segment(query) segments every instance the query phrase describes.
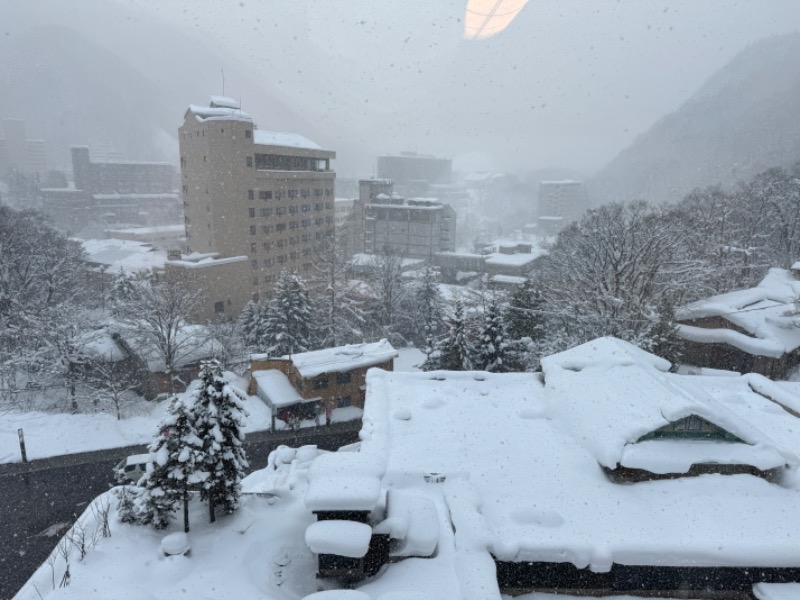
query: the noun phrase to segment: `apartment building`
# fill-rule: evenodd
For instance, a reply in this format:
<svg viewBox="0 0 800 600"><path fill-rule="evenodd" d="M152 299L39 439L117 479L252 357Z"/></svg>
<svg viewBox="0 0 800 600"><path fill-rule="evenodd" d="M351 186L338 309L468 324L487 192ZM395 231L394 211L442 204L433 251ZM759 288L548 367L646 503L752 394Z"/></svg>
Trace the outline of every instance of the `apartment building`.
<svg viewBox="0 0 800 600"><path fill-rule="evenodd" d="M179 129L181 179L188 251L196 255L211 256L218 260L245 257L247 263L246 276L237 280L233 287L228 283L216 290L213 278L207 280L207 293L218 317L221 306L226 316L236 317L248 300L257 299L270 290L282 269L310 272L314 243L334 230L334 194L335 174L330 165L336 155L298 134L259 130L251 116L242 111L238 102L228 98L212 97L209 107L191 105L185 114L183 124Z"/></svg>
<svg viewBox="0 0 800 600"><path fill-rule="evenodd" d="M539 229L542 235L549 236L557 235L558 232L572 222L579 220L587 209L588 203L586 192L582 181L564 180L562 181L542 181L539 185Z"/></svg>
<svg viewBox="0 0 800 600"><path fill-rule="evenodd" d="M430 259L435 253L455 250L456 210L434 198L404 198L394 194L392 181L385 178L359 181L359 195L343 226L343 230L350 239L348 247L355 254L361 253L374 254L388 249L406 258Z"/></svg>
<svg viewBox="0 0 800 600"><path fill-rule="evenodd" d="M37 174L43 178L47 171L47 159L45 141L31 139L27 137L25 120L20 119L2 119L2 130L3 136L0 140L0 177L14 170L29 174Z"/></svg>

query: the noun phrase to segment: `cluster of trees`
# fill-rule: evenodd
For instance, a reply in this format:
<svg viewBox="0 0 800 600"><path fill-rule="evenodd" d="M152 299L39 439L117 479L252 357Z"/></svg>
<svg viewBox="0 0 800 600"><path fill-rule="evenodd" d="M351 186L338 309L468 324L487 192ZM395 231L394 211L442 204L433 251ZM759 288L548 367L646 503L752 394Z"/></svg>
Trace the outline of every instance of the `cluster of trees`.
<svg viewBox="0 0 800 600"><path fill-rule="evenodd" d="M7 400L10 391L19 387L18 375L22 372L46 375L55 372L63 373L69 380L74 348L70 342L88 321L86 309L90 299L85 286L84 253L79 242L69 239L44 223L39 213L30 210L18 211L0 204L0 388L3 399Z"/></svg>
<svg viewBox="0 0 800 600"><path fill-rule="evenodd" d="M242 480L248 465L243 445L244 395L228 383L224 376L220 363L214 360L203 363L197 388L172 398L166 417L159 423L157 435L149 447L151 459L145 474L136 486L125 486L118 489L120 519L125 522L152 525L159 529L167 527L174 513L182 506L183 510L184 531L189 532L189 502L191 493L196 492L200 499L208 503L210 523L215 521L217 508L230 515L238 506Z"/></svg>
<svg viewBox="0 0 800 600"><path fill-rule="evenodd" d="M563 230L547 254L535 266L531 274L539 295L526 300L522 297L514 308L528 310L537 322L520 331L536 340L536 354L545 355L605 335L614 335L673 361L679 359L679 343L675 340L674 309L689 302L715 294L756 285L771 267L790 268L800 257L800 164L790 169L771 169L729 190L717 186L695 191L674 206L651 206L644 202L609 204L588 212L581 221Z"/></svg>

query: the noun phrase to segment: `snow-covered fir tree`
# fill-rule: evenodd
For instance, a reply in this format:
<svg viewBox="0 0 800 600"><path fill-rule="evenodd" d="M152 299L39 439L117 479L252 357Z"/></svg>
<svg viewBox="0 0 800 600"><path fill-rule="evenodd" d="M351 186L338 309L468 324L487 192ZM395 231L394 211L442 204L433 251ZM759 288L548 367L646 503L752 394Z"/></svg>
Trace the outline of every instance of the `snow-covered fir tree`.
<svg viewBox="0 0 800 600"><path fill-rule="evenodd" d="M450 321L450 330L447 338L442 341L438 346L431 365L426 365L426 370L432 370L428 367L445 370L460 371L470 370L473 368L472 359L474 348L469 338L462 299L456 299L454 307L454 314Z"/></svg>
<svg viewBox="0 0 800 600"><path fill-rule="evenodd" d="M503 315L498 305L496 297L492 295L484 311L483 322L475 351L474 368L491 372L505 372L509 370L507 362L507 351L508 343Z"/></svg>
<svg viewBox="0 0 800 600"><path fill-rule="evenodd" d="M267 305L259 302L255 302L251 300L243 309L236 323L236 328L241 342L249 351L254 352L263 351L267 344L268 336L266 321Z"/></svg>
<svg viewBox="0 0 800 600"><path fill-rule="evenodd" d="M434 352L436 341L440 335L444 324L444 314L443 301L437 280L437 272L430 264L426 264L422 274L422 278L416 292L417 315L422 325L422 340L427 358Z"/></svg>
<svg viewBox="0 0 800 600"><path fill-rule="evenodd" d="M272 356L280 356L307 351L311 349L310 331L311 315L310 302L305 280L295 272L282 271L276 283L266 311L265 323L266 335L265 339L266 345L265 351Z"/></svg>
<svg viewBox="0 0 800 600"><path fill-rule="evenodd" d="M248 464L243 446L244 435L242 430L245 413L242 393L235 389L225 378L219 363L213 360L202 364L200 388L193 393L196 432L201 444L203 462L197 473L202 499L208 501L210 521L215 522L217 506L226 514L230 514L237 508L241 491L241 482Z"/></svg>
<svg viewBox="0 0 800 600"><path fill-rule="evenodd" d="M182 503L183 507L185 532L189 532L189 516L188 511L189 491L194 488L206 478L205 453L202 440L198 435L197 424L198 420L197 399L191 393L172 397L167 414L158 425L158 433L148 449L152 457L143 480L144 492L141 497L141 521L162 529L168 525L172 514L177 510L177 506Z"/></svg>

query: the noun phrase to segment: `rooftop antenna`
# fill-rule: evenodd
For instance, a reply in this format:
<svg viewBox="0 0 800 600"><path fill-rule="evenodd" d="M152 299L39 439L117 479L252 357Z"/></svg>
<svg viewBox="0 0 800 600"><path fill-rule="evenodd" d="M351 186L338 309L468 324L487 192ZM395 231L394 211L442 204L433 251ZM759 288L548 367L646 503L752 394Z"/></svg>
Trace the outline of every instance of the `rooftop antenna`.
<svg viewBox="0 0 800 600"><path fill-rule="evenodd" d="M225 94L225 85L224 68L221 68L222 84L222 95L224 98Z"/></svg>

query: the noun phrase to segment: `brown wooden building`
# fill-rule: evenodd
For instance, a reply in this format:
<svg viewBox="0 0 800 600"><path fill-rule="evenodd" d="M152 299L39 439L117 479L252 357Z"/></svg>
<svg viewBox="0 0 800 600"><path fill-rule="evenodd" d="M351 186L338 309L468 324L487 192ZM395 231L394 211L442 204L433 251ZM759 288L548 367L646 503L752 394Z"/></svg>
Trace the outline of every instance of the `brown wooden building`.
<svg viewBox="0 0 800 600"><path fill-rule="evenodd" d="M271 385L268 381L259 382L258 372L275 371L282 373L302 400L317 403L329 424L333 409L353 406L364 409L366 372L372 367L392 371L397 352L386 339L373 343L355 344L295 354L278 358L261 355L251 355L251 375L248 393L259 396L273 407L273 419L280 408L287 407L291 399L284 389L278 389L284 386L273 379ZM272 385L273 389L261 389ZM304 419L310 415L303 414Z"/></svg>

